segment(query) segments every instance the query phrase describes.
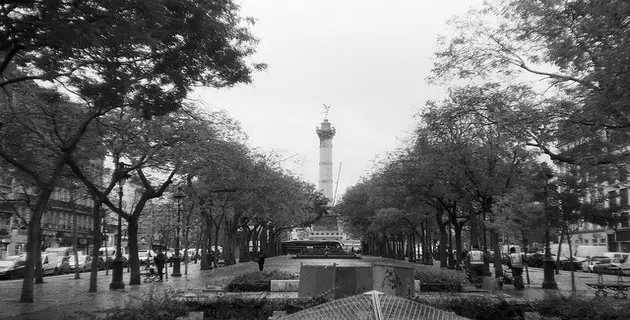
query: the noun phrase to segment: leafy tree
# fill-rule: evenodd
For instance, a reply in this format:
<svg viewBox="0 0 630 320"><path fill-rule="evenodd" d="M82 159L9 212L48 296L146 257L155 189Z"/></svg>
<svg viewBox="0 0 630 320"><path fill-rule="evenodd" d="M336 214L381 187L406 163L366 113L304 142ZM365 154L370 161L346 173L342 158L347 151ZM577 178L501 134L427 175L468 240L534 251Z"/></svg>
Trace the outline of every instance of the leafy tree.
<svg viewBox="0 0 630 320"><path fill-rule="evenodd" d="M449 97L440 103L430 103L428 109L422 116L426 124L425 130L429 135L431 145L440 147L430 149L443 163L437 171L453 176L446 180L456 187L445 188L443 191L456 194L463 190L463 198L474 199L479 205L479 212L492 223L487 226L490 232L491 246L495 252L500 252L498 234L492 224L498 218L493 207L497 197L507 193L518 183L518 178L527 162L532 160L534 153L526 149L524 140L520 137L511 134L504 129L505 124L513 120L505 115L520 106L529 92L526 87L514 86L503 87L496 84L486 84L482 86L472 86L451 89ZM500 255L495 255L495 267L500 265Z"/></svg>
<svg viewBox="0 0 630 320"><path fill-rule="evenodd" d="M53 81L74 93L85 102L86 107L73 127L73 133L50 161L55 163L45 180L28 171L38 182L40 193L29 231L28 252L36 255L40 219L51 190L59 177L67 159L74 151L92 121L112 110L130 106L145 118L165 114L178 108L190 89L195 85L226 86L241 82L250 82L250 72L261 65L249 66L245 60L253 51L254 40L238 14L238 7L230 1L215 3L210 1L196 2L191 1L174 3L167 0L161 2L149 1L91 1L76 3L61 1L11 1L0 6L0 86L6 90L18 90L13 87L21 82L35 79ZM20 302L33 302L32 275L34 261L29 257ZM5 160L21 170L26 168L3 150L0 154Z"/></svg>
<svg viewBox="0 0 630 320"><path fill-rule="evenodd" d="M507 0L486 2L483 7L472 11L463 17L453 20L451 24L455 31L452 36L442 38L430 79L434 82L455 79L486 79L490 77L501 77L507 81L522 81L537 77L545 80L549 87L537 90L548 99L540 101L531 100L537 107L528 113L520 113L522 121L530 125L529 129L521 128L521 133L530 139L529 143L549 155L552 160L582 165L626 163L629 153L624 149L628 136L628 114L630 69L625 61L628 57L630 27L626 18L630 12L630 4L614 0L542 1L520 1Z"/></svg>

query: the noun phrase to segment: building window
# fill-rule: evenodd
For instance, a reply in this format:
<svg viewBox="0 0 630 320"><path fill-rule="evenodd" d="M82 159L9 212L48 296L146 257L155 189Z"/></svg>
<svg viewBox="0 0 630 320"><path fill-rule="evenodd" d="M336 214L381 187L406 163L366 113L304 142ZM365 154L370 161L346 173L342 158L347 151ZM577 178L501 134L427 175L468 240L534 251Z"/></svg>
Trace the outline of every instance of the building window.
<svg viewBox="0 0 630 320"><path fill-rule="evenodd" d="M626 206L628 205L628 201L629 193L628 188L624 188L620 190L620 205L622 206Z"/></svg>
<svg viewBox="0 0 630 320"><path fill-rule="evenodd" d="M605 243L606 241L606 239L605 238L601 238L600 241L600 243Z"/></svg>
<svg viewBox="0 0 630 320"><path fill-rule="evenodd" d="M609 207L614 207L618 205L617 192L615 191L611 191L607 193L609 194L608 195Z"/></svg>
<svg viewBox="0 0 630 320"><path fill-rule="evenodd" d="M630 223L629 218L630 218L628 212L623 212L621 215L621 226L622 228L626 228L630 227Z"/></svg>
<svg viewBox="0 0 630 320"><path fill-rule="evenodd" d="M589 243L589 240L588 239L584 239L584 243L587 244Z"/></svg>

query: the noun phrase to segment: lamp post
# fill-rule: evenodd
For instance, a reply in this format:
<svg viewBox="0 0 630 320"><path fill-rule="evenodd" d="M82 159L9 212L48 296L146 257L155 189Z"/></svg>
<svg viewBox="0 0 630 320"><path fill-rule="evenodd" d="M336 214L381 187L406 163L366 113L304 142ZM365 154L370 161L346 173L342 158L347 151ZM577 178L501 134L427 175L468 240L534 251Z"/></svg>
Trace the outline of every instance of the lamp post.
<svg viewBox="0 0 630 320"><path fill-rule="evenodd" d="M185 196L183 192L181 187L178 187L177 192L173 196L177 201L177 217L175 249L175 254L173 258L173 272L171 275L174 277L181 277L180 266L180 218L181 220L180 211L180 202Z"/></svg>
<svg viewBox="0 0 630 320"><path fill-rule="evenodd" d="M544 209L546 222L545 235L545 252L543 261L544 271L544 279L542 285L542 289L556 289L558 288L557 284L555 280L554 271L554 260L551 255L550 242L550 222L549 211L547 207L548 203L548 182L554 175L550 172L546 172L545 175Z"/></svg>
<svg viewBox="0 0 630 320"><path fill-rule="evenodd" d="M116 255L113 264L112 277L112 281L110 284L110 290L120 289L124 289L125 285L123 281L123 270L122 247L121 243L122 239L122 227L121 229L122 221L122 209L123 187L129 175L124 172L125 164L122 162L118 162L116 170L119 176L118 180L119 190L118 194L119 196L119 208L120 212L118 215L118 222L116 240L117 238L116 249Z"/></svg>

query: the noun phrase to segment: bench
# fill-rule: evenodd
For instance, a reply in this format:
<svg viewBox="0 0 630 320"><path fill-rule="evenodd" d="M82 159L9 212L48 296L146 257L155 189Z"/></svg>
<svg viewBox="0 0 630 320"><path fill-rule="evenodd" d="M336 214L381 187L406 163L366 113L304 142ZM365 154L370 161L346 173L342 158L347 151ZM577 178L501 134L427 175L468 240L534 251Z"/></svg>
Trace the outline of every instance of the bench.
<svg viewBox="0 0 630 320"><path fill-rule="evenodd" d="M586 285L592 288L596 289L595 295L598 296L601 294L606 297L609 293L605 290L611 290L615 292L614 297L627 299L628 295L626 292L630 290L630 283L624 281L621 271L616 282L604 282L602 273L598 273L598 283L586 283Z"/></svg>

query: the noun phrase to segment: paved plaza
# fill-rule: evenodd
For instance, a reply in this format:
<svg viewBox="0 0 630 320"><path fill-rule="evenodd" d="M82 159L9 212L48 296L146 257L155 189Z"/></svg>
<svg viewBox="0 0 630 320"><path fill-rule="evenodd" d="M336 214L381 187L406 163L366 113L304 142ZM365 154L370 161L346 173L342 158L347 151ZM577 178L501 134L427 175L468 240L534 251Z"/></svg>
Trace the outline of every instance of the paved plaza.
<svg viewBox="0 0 630 320"><path fill-rule="evenodd" d="M184 266L182 265L182 277L176 278L170 277L163 282L155 282L132 286L127 285L124 291L110 291L111 273L106 277L103 270L99 272L97 293L88 293L89 283L89 273L81 273L81 279L75 280L73 274L49 277L44 277L45 283L35 285L35 302L31 304L18 303L22 284L22 280L0 281L0 319L63 319L75 311L100 312L118 306L141 301L152 294L184 294L201 296L206 295L227 295L227 293L218 293L231 279L240 274L258 270L258 265L254 262L247 262L211 270L199 271L199 264L189 264L188 274L184 275ZM292 259L286 256L268 258L265 264L265 270L280 270L298 274L301 264L330 265L334 263L341 266L368 266L374 263L385 263L409 266L420 266L417 264L377 257L364 256L361 260L341 259ZM538 268L529 268L531 285L523 291L514 290L511 285L505 285L503 290L492 293L503 297L528 300L543 299L548 294L570 294L570 272L562 271L555 277L559 287L558 291L542 290L543 270ZM593 296L595 291L584 284L597 281L597 275L580 272L576 272L577 295ZM286 293L233 293L237 295L296 297L296 292ZM605 275L606 281L615 281L617 276ZM125 271L124 278L125 283L129 283L129 273ZM440 296L440 293L419 293L428 296ZM428 268L440 268L437 263L432 266L421 266ZM468 293L459 293L460 296Z"/></svg>

